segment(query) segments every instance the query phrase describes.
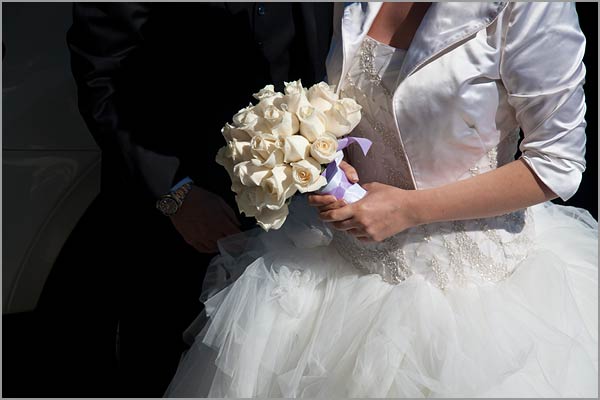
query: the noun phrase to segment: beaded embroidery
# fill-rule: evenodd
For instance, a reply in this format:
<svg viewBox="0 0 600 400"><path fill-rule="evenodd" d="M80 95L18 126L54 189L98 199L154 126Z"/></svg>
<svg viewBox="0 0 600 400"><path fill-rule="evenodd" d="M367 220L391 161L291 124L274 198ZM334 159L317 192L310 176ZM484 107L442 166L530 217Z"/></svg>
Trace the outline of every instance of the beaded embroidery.
<svg viewBox="0 0 600 400"><path fill-rule="evenodd" d="M375 85L380 87L385 95L391 99L392 94L388 88L383 84L382 77L377 73L374 62L375 62L375 51L378 45L378 43L370 37L366 36L361 46L359 53L360 71L365 74L370 82Z"/></svg>
<svg viewBox="0 0 600 400"><path fill-rule="evenodd" d="M517 264L526 256L532 242L530 238L531 222L526 220L525 209L497 217L464 221L455 221L421 226L407 230L378 243L362 243L350 235L343 232L334 231L333 242L342 257L362 272L379 274L385 282L397 285L415 273L415 266L419 261L419 257L428 257L427 265L433 273L435 285L442 289L452 285L459 286L475 282L498 282L506 278ZM486 248L494 250L505 256L497 260L482 250L480 244L485 244ZM420 243L421 250L417 252L410 249L410 255L406 254L411 244ZM499 231L504 231L508 239L501 239ZM500 229L490 229L490 225L498 226ZM440 258L448 261L440 263Z"/></svg>
<svg viewBox="0 0 600 400"><path fill-rule="evenodd" d="M381 76L377 73L374 63L376 57L375 53L378 43L367 36L361 46L358 59L358 66L361 73L373 87L371 89L380 91L385 96L386 100L383 107L373 104L372 98L354 80L351 75L352 67L346 76L341 91L342 97L353 97L363 108L363 118L375 134L381 138L386 148L393 151L395 159L401 164L399 168L384 161L387 174L387 183L405 189L414 189L415 185L410 174L410 169L407 157L398 134L395 130L388 129L383 121L391 123L394 119L392 111L392 93L384 84ZM356 130L355 136L370 137L369 129L365 129L362 120ZM382 118L375 118L379 113Z"/></svg>
<svg viewBox="0 0 600 400"><path fill-rule="evenodd" d="M412 273L405 256L403 249L393 245L393 240L385 241L371 245L363 244L348 234L335 232L333 238L332 242L342 256L360 270L367 273L375 273L380 275L384 281L393 284L397 284L409 277Z"/></svg>

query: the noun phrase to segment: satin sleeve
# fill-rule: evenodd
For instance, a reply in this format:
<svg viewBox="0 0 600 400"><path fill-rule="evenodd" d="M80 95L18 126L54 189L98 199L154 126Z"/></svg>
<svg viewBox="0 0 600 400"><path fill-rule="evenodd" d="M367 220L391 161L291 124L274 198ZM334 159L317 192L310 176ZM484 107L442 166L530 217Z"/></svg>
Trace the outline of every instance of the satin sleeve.
<svg viewBox="0 0 600 400"><path fill-rule="evenodd" d="M563 200L567 200L575 194L580 184L585 165L586 124L585 117L586 107L583 85L586 71L583 62L586 40L580 28L574 3L542 3L512 3L507 10L510 14L506 24L505 39L500 67L501 79L508 92L508 102L514 108L517 120L524 134L520 147L522 158L545 185Z"/></svg>

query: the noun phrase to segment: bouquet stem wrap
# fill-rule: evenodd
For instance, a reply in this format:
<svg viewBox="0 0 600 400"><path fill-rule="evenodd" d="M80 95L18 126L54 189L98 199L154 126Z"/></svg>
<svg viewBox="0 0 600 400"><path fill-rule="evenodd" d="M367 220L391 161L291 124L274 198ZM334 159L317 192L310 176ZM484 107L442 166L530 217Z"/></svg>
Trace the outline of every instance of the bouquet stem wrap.
<svg viewBox="0 0 600 400"><path fill-rule="evenodd" d="M326 186L322 187L317 193L322 194L334 195L338 200L343 199L348 203L352 203L358 201L366 195L367 191L357 183L351 183L347 178L345 173L339 166L344 156L342 150L354 142L359 145L364 155L366 155L372 144L370 140L365 138L351 137L347 137L338 140L338 149L334 161L328 164L322 175L326 178L327 182Z"/></svg>

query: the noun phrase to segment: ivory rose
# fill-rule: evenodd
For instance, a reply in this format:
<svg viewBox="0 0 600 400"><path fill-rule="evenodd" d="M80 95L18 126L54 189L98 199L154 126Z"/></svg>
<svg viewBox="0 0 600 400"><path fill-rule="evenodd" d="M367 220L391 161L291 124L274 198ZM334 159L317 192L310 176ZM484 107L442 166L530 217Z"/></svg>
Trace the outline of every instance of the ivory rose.
<svg viewBox="0 0 600 400"><path fill-rule="evenodd" d="M251 160L252 164L256 166L261 166L271 168L273 168L284 163L284 155L282 149L277 148L272 151L270 155L264 160L255 158Z"/></svg>
<svg viewBox="0 0 600 400"><path fill-rule="evenodd" d="M271 229L279 229L284 223L289 212L287 204L284 204L281 208L276 210L272 210L267 208L263 208L260 213L255 216L256 219L259 226L261 226L265 231L269 231Z"/></svg>
<svg viewBox="0 0 600 400"><path fill-rule="evenodd" d="M272 101L278 97L282 97L282 94L274 90L274 85L266 85L265 87L261 89L258 93L254 93L253 96L256 99L260 101L267 100L265 99L270 99L270 104L272 104Z"/></svg>
<svg viewBox="0 0 600 400"><path fill-rule="evenodd" d="M273 135L280 136L289 136L299 132L299 122L296 115L286 110L287 106L282 109L279 108L274 105L267 105L263 111L263 119L265 120L267 127Z"/></svg>
<svg viewBox="0 0 600 400"><path fill-rule="evenodd" d="M282 109L283 109L297 115L300 108L304 106L309 106L311 105L307 97L307 91L302 86L300 80L292 82L284 82L285 86L285 94L280 98L275 99L273 103L275 105Z"/></svg>
<svg viewBox="0 0 600 400"><path fill-rule="evenodd" d="M218 164L224 167L231 179L232 183L231 190L236 193L240 192L243 186L240 180L234 172L234 163L231 157L227 155L229 151L228 146L222 146L218 151L215 160Z"/></svg>
<svg viewBox="0 0 600 400"><path fill-rule="evenodd" d="M277 209L282 207L286 199L293 195L297 191L292 175L292 167L288 165L281 165L273 168L270 175L262 181L261 186L265 195L264 201L260 208L266 207L270 209Z"/></svg>
<svg viewBox="0 0 600 400"><path fill-rule="evenodd" d="M259 116L256 114L254 109L255 107L250 104L249 106L244 108L240 110L234 115L233 120L233 125L238 128L244 129L244 130L249 128L252 129L259 119Z"/></svg>
<svg viewBox="0 0 600 400"><path fill-rule="evenodd" d="M352 99L348 98L343 98L334 103L332 107L325 112L327 124L327 131L333 133L337 138L348 134L359 124L361 117L361 106Z"/></svg>
<svg viewBox="0 0 600 400"><path fill-rule="evenodd" d="M324 112L331 108L334 103L338 100L338 96L327 83L323 82L314 85L308 90L307 97L312 106L318 110Z"/></svg>
<svg viewBox="0 0 600 400"><path fill-rule="evenodd" d="M285 138L283 151L284 155L284 162L294 162L299 161L309 156L311 143L304 137L300 135L294 135Z"/></svg>
<svg viewBox="0 0 600 400"><path fill-rule="evenodd" d="M248 132L233 125L226 123L221 130L221 132L227 143L228 142L234 139L234 138L241 141L249 141L251 138L250 132L253 131Z"/></svg>
<svg viewBox="0 0 600 400"><path fill-rule="evenodd" d="M250 141L241 141L234 138L227 143L228 151L227 155L236 163L243 161L248 161L254 157L251 151L251 145Z"/></svg>
<svg viewBox="0 0 600 400"><path fill-rule="evenodd" d="M291 164L292 168L292 176L298 190L298 191L302 193L316 191L327 183L325 177L321 176L321 171L320 164L315 160L309 157L308 158Z"/></svg>
<svg viewBox="0 0 600 400"><path fill-rule="evenodd" d="M325 133L325 134L315 140L311 145L310 150L310 154L315 160L321 164L327 164L334 160L335 158L338 147L338 142L336 137L329 133Z"/></svg>
<svg viewBox="0 0 600 400"><path fill-rule="evenodd" d="M280 147L278 139L275 135L269 134L256 134L250 141L250 146L251 151L254 156L259 158L263 161L269 158L272 152Z"/></svg>
<svg viewBox="0 0 600 400"><path fill-rule="evenodd" d="M271 168L265 166L255 165L250 161L245 161L235 165L233 168L233 172L236 177L240 179L241 183L246 186L260 186L264 178L270 174Z"/></svg>
<svg viewBox="0 0 600 400"><path fill-rule="evenodd" d="M215 160L218 164L224 167L232 179L234 175L233 172L234 164L232 158L228 155L229 151L228 146L222 146L218 151Z"/></svg>
<svg viewBox="0 0 600 400"><path fill-rule="evenodd" d="M244 187L235 197L236 202L238 206L239 211L248 217L255 217L260 211L258 205L262 203L264 197L264 193L262 189L258 186L256 187Z"/></svg>
<svg viewBox="0 0 600 400"><path fill-rule="evenodd" d="M308 105L300 108L298 112L298 116L300 123L300 134L307 138L310 143L314 142L317 138L325 133L327 124L327 119L325 115L312 106Z"/></svg>

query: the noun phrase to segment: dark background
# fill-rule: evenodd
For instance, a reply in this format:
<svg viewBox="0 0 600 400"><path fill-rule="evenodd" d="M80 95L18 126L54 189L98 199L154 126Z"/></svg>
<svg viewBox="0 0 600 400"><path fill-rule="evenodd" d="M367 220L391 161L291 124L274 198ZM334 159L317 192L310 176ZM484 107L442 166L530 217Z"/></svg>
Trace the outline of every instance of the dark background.
<svg viewBox="0 0 600 400"><path fill-rule="evenodd" d="M558 204L583 208L589 211L597 221L598 217L598 101L598 66L598 2L577 2L576 7L581 28L586 38L586 50L583 60L586 67L586 80L584 84L584 88L586 99L586 120L587 124L586 131L587 140L586 149L586 160L587 166L582 176L582 180L579 188L575 195L565 202L558 198L552 201ZM559 57L564 55L556 55Z"/></svg>
<svg viewBox="0 0 600 400"><path fill-rule="evenodd" d="M587 168L583 175L581 184L577 193L566 203L558 199L553 202L560 204L564 204L587 209L598 220L598 214L598 109L598 4L594 2L587 3L577 2L576 6L580 21L580 26L586 37L587 41L586 52L584 56L584 63L587 69L586 82L584 86L587 106L586 119L588 124L586 129L587 137L587 151L586 156ZM557 53L557 57L565 56Z"/></svg>
<svg viewBox="0 0 600 400"><path fill-rule="evenodd" d="M102 216L87 214L81 221L64 247L48 280L37 310L27 313L3 315L3 363L2 396L7 397L102 397L123 394L119 391L118 370L118 359L119 351L118 330L114 328L114 339L111 343L99 342L97 332L65 332L65 329L76 330L76 321L82 313L90 312L85 304L71 305L66 312L63 304L56 299L57 294L77 286L77 275L73 266L93 256L90 252L90 241L103 240L93 228ZM556 199L556 202L587 209L597 220L598 178L597 153L598 146L597 93L598 82L597 63L597 25L598 3L577 3L581 27L587 38L587 49L584 59L587 69L585 89L587 101L587 169L583 175L583 180L577 194L566 203ZM12 4L23 14L36 4ZM112 352L116 361L108 362L111 357L95 357L98 355ZM67 29L63 21L57 21L56 30ZM7 43L6 57L10 57L12 49ZM106 293L106 298L97 301L110 301L110 293ZM58 312L55 307L59 303L64 308ZM4 194L9 193L9 188L2 187ZM75 336L80 338L75 342L68 339ZM78 298L71 298L70 302L77 303ZM39 26L33 25L27 28L34 30ZM78 292L85 295L85 287ZM45 29L52 24L50 20ZM7 24L3 22L3 29Z"/></svg>

